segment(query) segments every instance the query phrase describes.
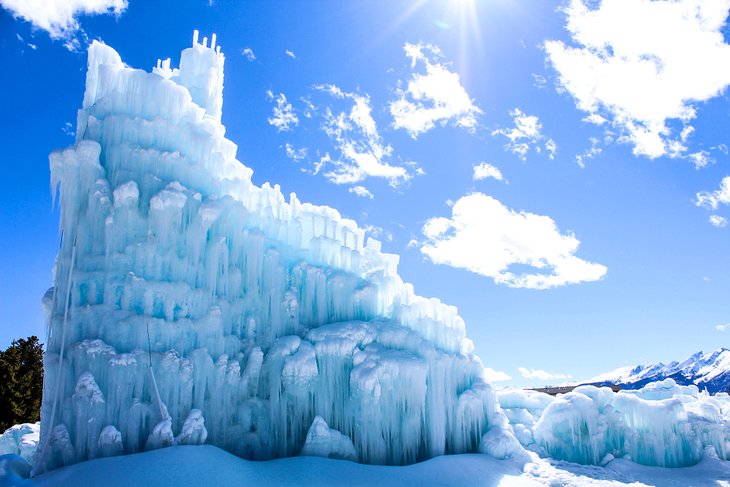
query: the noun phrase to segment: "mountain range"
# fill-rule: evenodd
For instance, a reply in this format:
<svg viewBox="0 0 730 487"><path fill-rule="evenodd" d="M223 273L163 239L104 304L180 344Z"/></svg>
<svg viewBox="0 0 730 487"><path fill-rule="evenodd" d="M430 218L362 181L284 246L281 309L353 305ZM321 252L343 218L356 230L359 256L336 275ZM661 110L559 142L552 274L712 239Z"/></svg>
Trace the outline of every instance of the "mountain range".
<svg viewBox="0 0 730 487"><path fill-rule="evenodd" d="M680 362L675 361L665 364L660 362L652 365L639 365L619 368L592 378L581 383L600 386L619 385L624 389L638 389L651 382L660 381L671 377L677 384L684 385L694 384L701 390L706 390L712 394L720 392L730 392L730 349L720 348L710 353L697 352Z"/></svg>

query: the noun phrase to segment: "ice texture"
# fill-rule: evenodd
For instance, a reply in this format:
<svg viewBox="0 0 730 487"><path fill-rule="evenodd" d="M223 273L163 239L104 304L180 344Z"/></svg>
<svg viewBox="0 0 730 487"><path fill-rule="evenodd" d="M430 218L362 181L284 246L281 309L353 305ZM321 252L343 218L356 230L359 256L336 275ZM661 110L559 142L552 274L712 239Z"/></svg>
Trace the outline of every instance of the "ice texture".
<svg viewBox="0 0 730 487"><path fill-rule="evenodd" d="M305 442L300 454L303 456L318 456L329 458L352 460L357 460L357 453L353 444L350 438L335 430L330 428L321 416L317 416L313 421L311 426L307 434Z"/></svg>
<svg viewBox="0 0 730 487"><path fill-rule="evenodd" d="M252 170L236 159L237 146L227 138L221 121L224 55L217 46L197 42L197 31L193 45L182 52L179 68L172 68L170 60L159 61L151 73L127 67L113 49L96 41L90 46L83 107L78 111L76 144L50 155L51 189L60 206L60 240L52 290L43 299L48 318L40 455L35 469L43 471L96 457L154 449L169 445L211 443L245 458L266 459L299 454L315 416L352 442L358 462L405 464L442 454L477 451L483 434L488 431L498 405L455 307L419 296L397 275L398 256L382 252L380 243L334 209L300 202L293 193L286 200L278 185L253 185Z"/></svg>
<svg viewBox="0 0 730 487"><path fill-rule="evenodd" d="M15 425L8 429L0 435L0 455L14 454L20 456L30 463L34 462L33 461L39 439L40 431L40 422L35 423L26 423Z"/></svg>
<svg viewBox="0 0 730 487"><path fill-rule="evenodd" d="M499 393L499 401L515 436L524 447L549 457L584 464L602 465L614 458L625 458L644 465L668 467L682 467L697 464L705 456L716 456L723 460L730 460L730 396L726 393L710 395L706 392L699 392L696 386L679 386L671 378L660 382L651 383L639 390L613 392L607 387L581 386L568 393L553 397L533 391L505 391Z"/></svg>

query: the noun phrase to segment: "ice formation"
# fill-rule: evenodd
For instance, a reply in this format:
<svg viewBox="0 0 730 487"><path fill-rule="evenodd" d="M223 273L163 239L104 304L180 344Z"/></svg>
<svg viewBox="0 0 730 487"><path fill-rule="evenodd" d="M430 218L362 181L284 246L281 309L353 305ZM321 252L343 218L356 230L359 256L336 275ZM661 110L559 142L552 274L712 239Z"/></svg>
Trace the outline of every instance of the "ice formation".
<svg viewBox="0 0 730 487"><path fill-rule="evenodd" d="M446 453L476 451L496 412L496 400L455 308L417 295L397 274L398 256L381 252L380 244L335 210L300 202L293 193L286 202L278 186L254 186L251 170L236 160L236 145L225 137L221 120L224 57L214 37L199 44L196 31L192 47L183 50L178 68L172 69L169 59L159 62L151 73L127 67L113 49L96 41L90 46L84 100L78 115L76 144L50 155L52 191L59 192L61 241L55 268L54 288L44 297L49 329L45 367L41 444L36 469L42 471L96 457L141 451L176 444L212 443L245 458L265 459L299 454L315 416L352 442L358 462L404 464Z"/></svg>
<svg viewBox="0 0 730 487"><path fill-rule="evenodd" d="M306 456L319 456L329 458L352 460L357 460L357 453L353 444L350 438L335 430L330 428L321 416L316 416L309 430L303 447L299 455Z"/></svg>
<svg viewBox="0 0 730 487"><path fill-rule="evenodd" d="M19 455L27 461L32 463L37 447L39 439L40 423L24 423L13 426L0 435L0 455L4 455L8 454Z"/></svg>
<svg viewBox="0 0 730 487"><path fill-rule="evenodd" d="M604 464L615 458L627 458L644 465L674 467L694 465L707 455L730 461L730 396L725 392L712 396L705 392L700 393L696 386L679 386L671 378L660 382L652 383L639 390L613 392L607 387L582 386L569 393L553 397L532 391L504 391L499 393L499 402L509 421L514 434L524 447L557 459L586 464Z"/></svg>

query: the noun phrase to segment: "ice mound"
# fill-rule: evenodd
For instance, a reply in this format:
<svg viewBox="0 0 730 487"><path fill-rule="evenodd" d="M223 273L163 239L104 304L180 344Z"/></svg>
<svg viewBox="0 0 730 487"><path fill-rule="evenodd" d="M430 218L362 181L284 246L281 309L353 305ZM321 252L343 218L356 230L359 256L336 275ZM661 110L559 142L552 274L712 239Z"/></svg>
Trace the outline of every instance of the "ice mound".
<svg viewBox="0 0 730 487"><path fill-rule="evenodd" d="M641 390L613 392L608 387L581 386L569 393L553 397L532 391L504 391L499 394L500 404L509 420L514 435L526 448L556 459L585 464L602 465L614 458L627 458L637 463L654 466L679 467L697 464L704 456L711 455L730 461L730 396L724 392L714 395L699 392L696 386L679 386L671 378L660 382L649 384Z"/></svg>
<svg viewBox="0 0 730 487"><path fill-rule="evenodd" d="M0 455L12 454L20 456L30 463L32 463L36 451L40 433L40 422L35 423L25 423L12 426L0 435Z"/></svg>
<svg viewBox="0 0 730 487"><path fill-rule="evenodd" d="M343 459L348 460L357 460L357 454L354 445L350 439L336 430L329 428L327 424L320 416L316 416L309 430L303 447L300 453L303 456L319 456L327 458Z"/></svg>
<svg viewBox="0 0 730 487"><path fill-rule="evenodd" d="M127 67L113 49L96 41L90 47L84 102L78 116L76 144L50 155L52 191L60 203L60 241L53 288L44 298L49 327L42 412L41 448L36 469L42 471L92 458L180 444L212 443L245 458L265 459L296 455L301 451L315 416L352 442L358 462L404 464L442 454L476 451L497 406L456 308L419 296L397 274L398 256L381 252L379 241L365 239L365 231L333 209L300 202L293 193L286 201L278 186L254 186L251 170L236 159L237 146L226 138L221 122L224 57L214 38L198 43L197 32L192 46L182 52L179 68L171 68L170 60L160 61L151 73Z"/></svg>

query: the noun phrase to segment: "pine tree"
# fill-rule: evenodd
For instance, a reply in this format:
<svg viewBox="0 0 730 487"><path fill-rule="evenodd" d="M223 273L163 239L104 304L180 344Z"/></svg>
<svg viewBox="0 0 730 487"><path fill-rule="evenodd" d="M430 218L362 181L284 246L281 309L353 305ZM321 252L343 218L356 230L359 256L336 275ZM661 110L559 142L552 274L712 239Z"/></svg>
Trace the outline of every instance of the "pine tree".
<svg viewBox="0 0 730 487"><path fill-rule="evenodd" d="M43 356L42 346L37 336L32 336L25 339L14 340L6 350L0 352L0 433L16 423L33 422L40 420L40 409L42 392L43 372L42 360Z"/></svg>

